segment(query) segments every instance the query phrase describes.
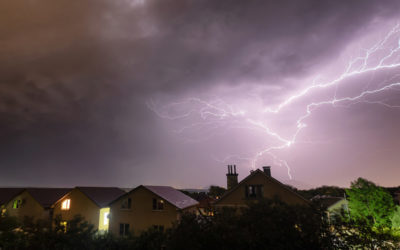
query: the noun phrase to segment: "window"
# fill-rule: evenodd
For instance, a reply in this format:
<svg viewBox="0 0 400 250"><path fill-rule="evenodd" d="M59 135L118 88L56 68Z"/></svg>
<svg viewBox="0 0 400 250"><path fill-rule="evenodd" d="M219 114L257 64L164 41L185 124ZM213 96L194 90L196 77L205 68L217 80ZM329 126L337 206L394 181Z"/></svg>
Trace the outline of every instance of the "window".
<svg viewBox="0 0 400 250"><path fill-rule="evenodd" d="M263 196L262 189L262 185L246 185L245 188L245 197L248 198L262 198Z"/></svg>
<svg viewBox="0 0 400 250"><path fill-rule="evenodd" d="M165 231L164 230L164 226L162 225L153 225L153 228L158 231L161 232Z"/></svg>
<svg viewBox="0 0 400 250"><path fill-rule="evenodd" d="M61 205L61 209L64 210L69 210L70 208L70 199L67 199L63 201Z"/></svg>
<svg viewBox="0 0 400 250"><path fill-rule="evenodd" d="M13 205L13 209L17 209L21 207L22 203L23 202L19 199L15 200L14 199Z"/></svg>
<svg viewBox="0 0 400 250"><path fill-rule="evenodd" d="M60 227L61 225L63 232L64 230L64 234L67 230L67 221L61 221L60 223Z"/></svg>
<svg viewBox="0 0 400 250"><path fill-rule="evenodd" d="M124 223L120 223L120 228L119 235L122 236L127 236L129 233L129 224Z"/></svg>
<svg viewBox="0 0 400 250"><path fill-rule="evenodd" d="M163 210L164 208L164 200L160 199L153 198L153 210Z"/></svg>
<svg viewBox="0 0 400 250"><path fill-rule="evenodd" d="M128 199L124 199L121 204L121 209L131 209L131 198L126 198Z"/></svg>
<svg viewBox="0 0 400 250"><path fill-rule="evenodd" d="M108 216L109 218L109 212L105 212L104 215L103 225L108 225L109 220Z"/></svg>

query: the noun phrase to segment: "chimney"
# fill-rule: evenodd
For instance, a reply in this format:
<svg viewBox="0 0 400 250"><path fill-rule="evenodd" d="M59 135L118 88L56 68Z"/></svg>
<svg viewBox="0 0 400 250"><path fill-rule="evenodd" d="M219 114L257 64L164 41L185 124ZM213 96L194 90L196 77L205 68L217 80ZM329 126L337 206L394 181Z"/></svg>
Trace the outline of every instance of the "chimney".
<svg viewBox="0 0 400 250"><path fill-rule="evenodd" d="M263 166L263 171L267 176L271 177L271 167L269 166Z"/></svg>
<svg viewBox="0 0 400 250"><path fill-rule="evenodd" d="M226 174L227 178L227 189L229 190L238 184L238 173L236 171L236 165L228 165L228 173Z"/></svg>

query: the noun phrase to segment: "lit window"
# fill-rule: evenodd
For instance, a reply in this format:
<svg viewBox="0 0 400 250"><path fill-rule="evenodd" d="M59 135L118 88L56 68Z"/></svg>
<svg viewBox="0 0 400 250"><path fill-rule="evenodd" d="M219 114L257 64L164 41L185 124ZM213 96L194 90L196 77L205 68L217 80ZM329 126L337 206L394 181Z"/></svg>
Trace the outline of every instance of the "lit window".
<svg viewBox="0 0 400 250"><path fill-rule="evenodd" d="M108 225L109 220L108 215L109 217L109 212L105 212L104 214L104 218L103 223L104 225Z"/></svg>
<svg viewBox="0 0 400 250"><path fill-rule="evenodd" d="M157 199L153 198L153 210L163 210L164 208L164 200L160 199Z"/></svg>
<svg viewBox="0 0 400 250"><path fill-rule="evenodd" d="M22 204L22 201L19 199L15 200L14 200L13 204L13 208L16 209L20 208Z"/></svg>
<svg viewBox="0 0 400 250"><path fill-rule="evenodd" d="M69 210L70 208L70 199L67 199L63 201L62 204L61 209L64 210Z"/></svg>
<svg viewBox="0 0 400 250"><path fill-rule="evenodd" d="M60 223L60 227L61 226L63 231L66 232L67 230L67 221L61 221Z"/></svg>

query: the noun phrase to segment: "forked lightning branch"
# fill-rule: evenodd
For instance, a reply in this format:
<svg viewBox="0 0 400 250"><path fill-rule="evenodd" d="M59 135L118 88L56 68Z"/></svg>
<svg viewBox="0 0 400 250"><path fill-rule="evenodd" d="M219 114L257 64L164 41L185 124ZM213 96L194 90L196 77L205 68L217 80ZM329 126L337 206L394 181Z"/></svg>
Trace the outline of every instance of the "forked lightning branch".
<svg viewBox="0 0 400 250"><path fill-rule="evenodd" d="M350 95L340 96L336 94L338 89L347 87L355 82L352 79L368 74L400 69L400 28L398 24L368 49L364 49L360 55L350 60L340 75L329 81L317 84L313 82L289 96L277 105L271 106L265 106L256 111L228 103L221 97L210 100L206 100L196 97L187 98L177 102L161 104L150 99L147 105L159 117L176 122L175 132L179 134L201 134L201 140L210 140L220 133L229 129L254 130L260 131L270 138L265 148L250 155L227 155L219 161L226 162L234 159L247 161L253 169L262 157L267 156L277 165L286 167L289 178L292 178L289 165L287 161L278 157L275 152L294 146L298 141L298 136L307 126L307 119L320 107L326 105L333 107L348 107L355 104L363 103L371 105L381 105L386 108L400 108L400 104L390 102L385 99L379 99L382 94L386 94L391 91L395 95L400 89L400 82L396 73L382 80L376 81L371 84L371 81L358 81L363 86ZM290 137L270 127L271 119L288 109L292 109L297 100L307 103L302 111L296 115L295 123L291 124L295 127ZM315 95L324 90L331 90L333 94L328 98L317 101L307 101L311 95ZM191 140L197 142L197 138Z"/></svg>

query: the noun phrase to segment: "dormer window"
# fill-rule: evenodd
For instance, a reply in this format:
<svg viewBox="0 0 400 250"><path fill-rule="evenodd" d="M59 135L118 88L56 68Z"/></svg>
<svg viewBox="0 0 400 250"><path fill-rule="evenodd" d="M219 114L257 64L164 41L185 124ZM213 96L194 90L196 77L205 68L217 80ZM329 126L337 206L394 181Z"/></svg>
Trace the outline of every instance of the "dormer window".
<svg viewBox="0 0 400 250"><path fill-rule="evenodd" d="M121 204L121 209L131 209L131 198L126 198L128 199L124 199Z"/></svg>
<svg viewBox="0 0 400 250"><path fill-rule="evenodd" d="M70 199L66 199L62 202L61 207L61 209L64 210L69 210L70 208Z"/></svg>
<svg viewBox="0 0 400 250"><path fill-rule="evenodd" d="M163 210L164 208L164 200L160 199L153 198L153 210Z"/></svg>

